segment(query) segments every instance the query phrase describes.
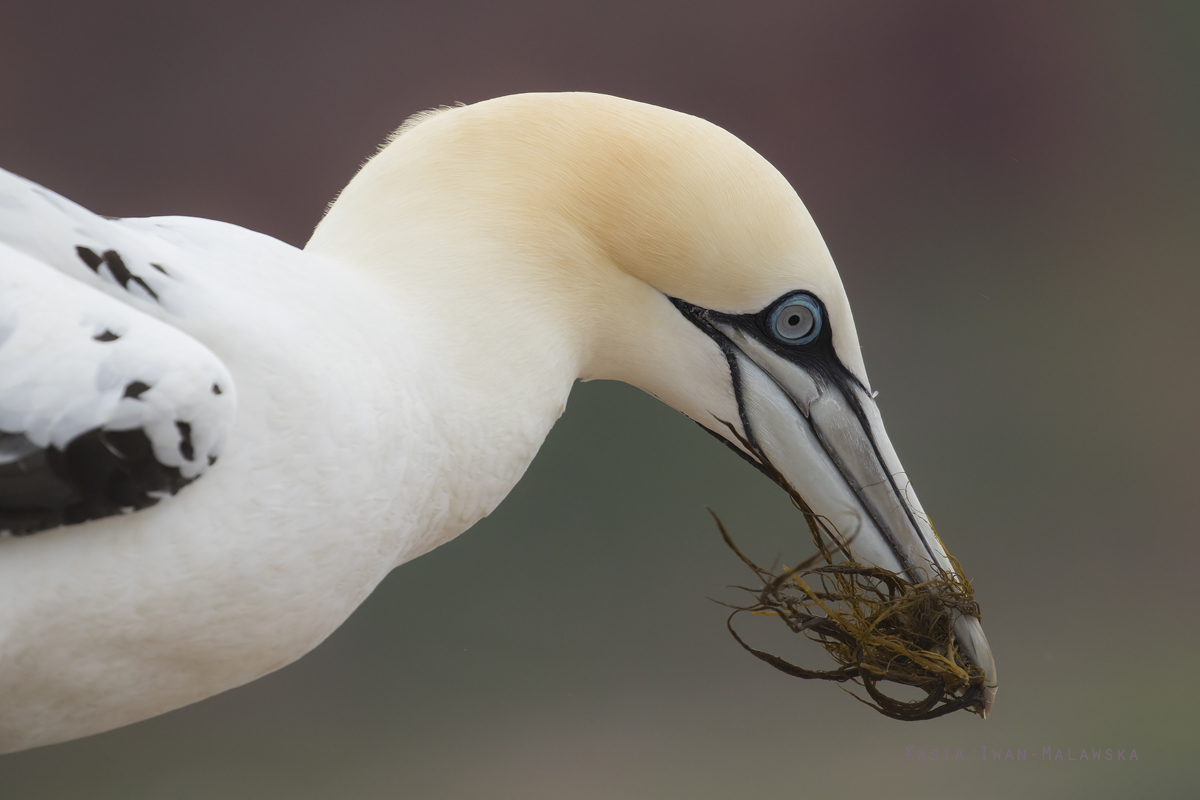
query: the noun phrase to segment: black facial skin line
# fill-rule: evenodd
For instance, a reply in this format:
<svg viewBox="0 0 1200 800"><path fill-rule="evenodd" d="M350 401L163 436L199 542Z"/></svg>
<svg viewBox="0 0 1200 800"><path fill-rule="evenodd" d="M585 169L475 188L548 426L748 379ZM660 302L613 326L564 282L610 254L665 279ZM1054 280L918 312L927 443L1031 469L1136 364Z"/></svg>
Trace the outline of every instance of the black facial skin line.
<svg viewBox="0 0 1200 800"><path fill-rule="evenodd" d="M740 329L781 357L803 369L819 380L839 390L854 413L890 486L933 563L938 565L938 560L915 519L911 507L900 491L894 477L887 468L865 413L853 387L867 393L866 387L839 359L832 345L832 328L825 305L820 299L808 292L789 292L756 314L732 315L704 308L673 297L668 298L686 318L714 339L729 363L740 417L745 431L759 458L766 459L755 438L744 407L735 345L712 325L711 321L716 320ZM804 295L816 303L824 321L816 339L807 345L787 345L779 342L770 330L770 320L774 310L791 301L799 295ZM820 431L813 427L814 433L845 480L853 486L840 461L829 449ZM891 540L889 528L871 514L877 527ZM749 461L743 452L726 441L725 443ZM898 557L902 554L895 541L891 543ZM708 431L724 441L721 435Z"/></svg>
<svg viewBox="0 0 1200 800"><path fill-rule="evenodd" d="M712 338L724 355L730 370L739 417L748 440L759 457L763 458L762 452L755 438L743 404L740 370L736 357L737 349L730 340L712 326L704 316L707 310L668 296L668 298L686 318ZM765 475L769 475L758 462L743 450L736 446L723 436L701 424L702 429L716 438Z"/></svg>

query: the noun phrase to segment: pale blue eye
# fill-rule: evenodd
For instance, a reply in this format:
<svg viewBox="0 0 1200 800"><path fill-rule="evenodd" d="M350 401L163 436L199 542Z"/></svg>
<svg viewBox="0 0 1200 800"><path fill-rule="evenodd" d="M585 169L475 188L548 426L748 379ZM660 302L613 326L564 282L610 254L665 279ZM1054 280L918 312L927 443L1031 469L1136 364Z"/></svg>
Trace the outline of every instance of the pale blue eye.
<svg viewBox="0 0 1200 800"><path fill-rule="evenodd" d="M822 317L818 302L809 295L800 294L790 298L779 305L772 313L769 319L769 330L780 342L791 345L807 344L816 339L821 329Z"/></svg>

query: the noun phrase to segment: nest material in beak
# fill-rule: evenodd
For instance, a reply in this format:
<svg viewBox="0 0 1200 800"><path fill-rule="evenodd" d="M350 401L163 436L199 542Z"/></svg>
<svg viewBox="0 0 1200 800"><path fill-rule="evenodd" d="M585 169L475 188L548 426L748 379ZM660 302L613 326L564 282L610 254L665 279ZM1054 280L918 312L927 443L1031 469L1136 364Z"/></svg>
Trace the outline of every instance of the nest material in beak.
<svg viewBox="0 0 1200 800"><path fill-rule="evenodd" d="M954 559L955 574L940 571L919 583L906 575L844 559L837 562L837 552L846 542L835 542L832 547L824 541L814 513L781 475L772 475L802 511L819 552L795 567L773 571L760 566L743 554L714 512L713 516L726 543L762 582L761 588L737 587L751 593L753 604L734 607L726 625L741 647L780 671L799 678L859 683L871 700L849 694L892 719L912 721L931 719L962 709L978 713L984 712L984 674L957 646L953 631L954 620L963 615L980 617L971 586ZM733 627L734 617L744 613L781 618L791 631L821 644L839 666L836 670L807 669L747 644ZM925 698L906 702L885 694L880 685L892 682L924 692Z"/></svg>

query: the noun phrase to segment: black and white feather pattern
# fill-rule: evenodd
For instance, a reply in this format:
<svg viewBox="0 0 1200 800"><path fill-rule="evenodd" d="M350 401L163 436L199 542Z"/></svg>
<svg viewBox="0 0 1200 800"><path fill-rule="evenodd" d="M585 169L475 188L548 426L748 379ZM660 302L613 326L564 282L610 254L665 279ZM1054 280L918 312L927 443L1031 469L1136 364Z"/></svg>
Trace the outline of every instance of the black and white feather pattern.
<svg viewBox="0 0 1200 800"><path fill-rule="evenodd" d="M200 477L216 460L233 421L236 405L233 381L222 362L202 344L168 323L179 310L181 288L154 252L156 241L90 212L29 182L0 170L0 534L25 535L49 528L134 511L155 504Z"/></svg>

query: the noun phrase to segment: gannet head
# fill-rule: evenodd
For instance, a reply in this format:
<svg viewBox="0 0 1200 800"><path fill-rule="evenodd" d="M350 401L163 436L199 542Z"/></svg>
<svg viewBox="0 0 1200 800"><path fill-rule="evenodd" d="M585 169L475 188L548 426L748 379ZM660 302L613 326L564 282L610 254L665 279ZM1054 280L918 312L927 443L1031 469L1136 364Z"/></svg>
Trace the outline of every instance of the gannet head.
<svg viewBox="0 0 1200 800"><path fill-rule="evenodd" d="M573 352L574 378L623 380L645 390L692 418L757 464L768 462L861 562L918 575L954 568L918 501L884 428L863 363L850 305L832 258L810 215L786 179L754 150L718 126L688 115L609 96L572 93L518 95L420 116L405 126L347 187L308 246L326 252L358 251L357 260L402 273L398 281L483 315L507 308L502 339L533 325L541 338L530 354L531 369L551 350ZM995 665L978 619L960 616L954 627L961 647L988 677L987 707L994 697ZM411 268L394 264L400 241ZM416 267L437 252L437 268ZM497 347L492 358L505 358L513 348Z"/></svg>

